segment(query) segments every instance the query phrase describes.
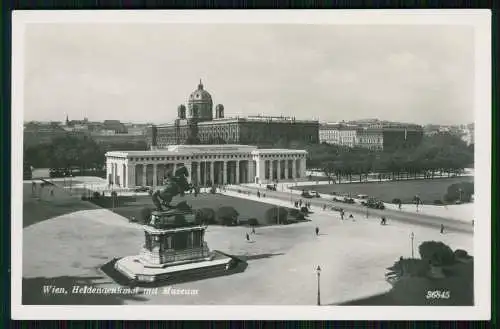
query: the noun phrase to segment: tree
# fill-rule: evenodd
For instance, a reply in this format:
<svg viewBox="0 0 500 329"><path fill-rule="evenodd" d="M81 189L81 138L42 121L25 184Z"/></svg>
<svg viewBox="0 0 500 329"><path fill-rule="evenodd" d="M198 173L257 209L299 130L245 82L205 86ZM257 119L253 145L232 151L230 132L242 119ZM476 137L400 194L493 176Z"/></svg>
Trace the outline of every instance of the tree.
<svg viewBox="0 0 500 329"><path fill-rule="evenodd" d="M427 241L422 243L419 247L419 253L422 259L434 265L443 266L450 265L454 263L454 254L452 249L448 246L442 242L432 241Z"/></svg>

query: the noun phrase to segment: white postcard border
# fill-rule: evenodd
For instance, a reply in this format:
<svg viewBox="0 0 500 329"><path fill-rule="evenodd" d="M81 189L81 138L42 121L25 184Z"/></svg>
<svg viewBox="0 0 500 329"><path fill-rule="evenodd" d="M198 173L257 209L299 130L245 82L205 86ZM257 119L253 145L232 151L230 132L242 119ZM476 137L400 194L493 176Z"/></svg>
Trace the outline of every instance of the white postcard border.
<svg viewBox="0 0 500 329"><path fill-rule="evenodd" d="M11 289L12 319L113 319L146 320L205 319L281 319L340 320L489 320L491 313L491 190L491 11L487 10L311 10L201 11L14 11L12 18L12 116L11 238ZM476 221L474 239L475 275L475 306L470 307L352 306L177 306L170 305L142 306L121 305L117 306L25 306L21 304L22 281L22 169L24 57L24 25L32 23L162 23L177 24L181 23L198 24L331 24L354 25L469 25L475 28L475 141L475 216L482 219Z"/></svg>

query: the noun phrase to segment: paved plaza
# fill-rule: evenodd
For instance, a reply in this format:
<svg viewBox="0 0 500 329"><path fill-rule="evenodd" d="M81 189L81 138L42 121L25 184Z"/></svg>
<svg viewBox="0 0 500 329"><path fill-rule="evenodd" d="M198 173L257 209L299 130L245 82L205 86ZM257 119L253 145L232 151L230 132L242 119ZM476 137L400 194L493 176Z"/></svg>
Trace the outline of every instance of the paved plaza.
<svg viewBox="0 0 500 329"><path fill-rule="evenodd" d="M384 280L385 269L401 256L411 257L411 232L415 233L414 252L418 256L418 246L422 241L433 240L442 241L454 249L464 249L473 255L473 234L450 232L441 235L437 229L407 223L391 222L386 226L380 226L379 218L356 216L354 220L340 220L338 213L314 209L310 222L284 226L272 226L258 228L255 235L251 234L250 242L246 241L245 234L251 231L246 227L208 226L206 240L210 248L247 259L249 265L244 272L228 276L178 284L174 288L199 290L197 295L143 295L132 298L116 296L72 295L58 296L57 303L63 304L203 304L314 305L316 301L316 267L321 265L321 295L323 304L339 303L384 292L391 288ZM40 284L72 285L81 283L102 287L112 287L117 286L99 267L115 258L137 254L144 240L144 233L141 226L130 223L119 215L104 209L83 209L40 222L25 228L23 234L23 276L26 289L23 293L23 303L55 302L42 293ZM281 204L285 202L267 197L266 202ZM317 237L314 232L315 226L321 230Z"/></svg>

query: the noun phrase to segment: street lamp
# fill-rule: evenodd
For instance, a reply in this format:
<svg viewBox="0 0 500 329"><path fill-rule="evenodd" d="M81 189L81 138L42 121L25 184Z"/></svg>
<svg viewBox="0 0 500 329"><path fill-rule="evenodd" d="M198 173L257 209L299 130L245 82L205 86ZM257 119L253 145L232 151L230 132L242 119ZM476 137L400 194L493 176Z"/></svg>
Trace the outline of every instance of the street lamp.
<svg viewBox="0 0 500 329"><path fill-rule="evenodd" d="M412 231L410 235L411 241L411 248L412 260L414 257L414 234Z"/></svg>
<svg viewBox="0 0 500 329"><path fill-rule="evenodd" d="M317 304L318 306L321 305L320 298L320 277L321 269L319 265L318 265L316 270L317 276Z"/></svg>

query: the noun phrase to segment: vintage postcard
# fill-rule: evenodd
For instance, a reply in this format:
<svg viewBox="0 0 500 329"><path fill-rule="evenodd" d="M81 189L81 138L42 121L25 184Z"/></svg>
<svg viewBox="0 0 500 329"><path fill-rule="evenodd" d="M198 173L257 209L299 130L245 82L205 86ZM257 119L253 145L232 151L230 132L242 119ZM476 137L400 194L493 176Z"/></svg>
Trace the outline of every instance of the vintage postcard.
<svg viewBox="0 0 500 329"><path fill-rule="evenodd" d="M487 320L490 316L491 47L490 12L482 10L406 11L17 11L13 13L12 94L12 316L16 319L215 319Z"/></svg>

